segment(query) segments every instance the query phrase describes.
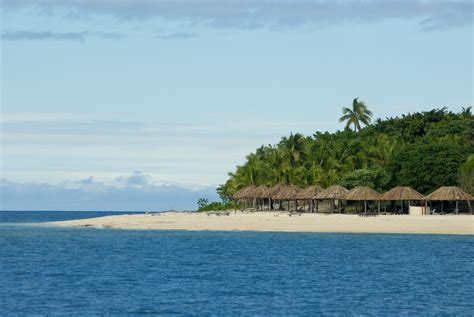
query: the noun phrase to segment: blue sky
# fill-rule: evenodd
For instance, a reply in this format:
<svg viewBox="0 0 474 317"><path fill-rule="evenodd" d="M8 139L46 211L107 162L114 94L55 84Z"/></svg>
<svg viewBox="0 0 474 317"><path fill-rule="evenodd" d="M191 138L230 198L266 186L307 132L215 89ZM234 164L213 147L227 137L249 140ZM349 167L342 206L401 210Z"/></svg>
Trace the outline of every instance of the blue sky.
<svg viewBox="0 0 474 317"><path fill-rule="evenodd" d="M232 0L208 1L83 0L58 1L2 0L1 69L1 193L3 209L139 209L194 208L196 197L205 196L215 200L214 187L225 181L228 173L245 160L244 156L262 144L274 143L291 132L313 133L317 130L334 131L343 127L338 122L342 106L350 105L352 98L359 97L366 102L377 118L445 106L454 111L473 104L473 1L236 1ZM126 205L119 197L128 197Z"/></svg>

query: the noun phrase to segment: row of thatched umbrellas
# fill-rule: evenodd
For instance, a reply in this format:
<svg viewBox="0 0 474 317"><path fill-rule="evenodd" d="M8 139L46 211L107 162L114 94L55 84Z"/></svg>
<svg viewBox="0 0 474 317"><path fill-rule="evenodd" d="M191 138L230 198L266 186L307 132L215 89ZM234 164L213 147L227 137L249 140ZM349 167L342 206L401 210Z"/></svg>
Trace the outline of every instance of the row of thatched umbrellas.
<svg viewBox="0 0 474 317"><path fill-rule="evenodd" d="M272 201L279 201L281 206L281 201L294 201L296 209L298 200L309 201L311 212L313 209L313 202L316 201L316 209L318 200L330 200L332 212L334 210L335 200L358 201L364 201L364 209L367 213L367 201L378 201L380 206L380 201L402 201L402 209L403 207L403 201L420 201L425 202L425 207L427 201L456 201L456 210L458 210L458 201L473 201L474 197L457 187L451 186L447 186L441 187L427 196L423 195L412 188L399 186L393 188L384 194L381 194L371 188L363 186L357 186L350 190L338 185L334 185L324 189L317 185L308 187L304 189L294 185L283 185L281 184L270 188L266 186L248 186L238 191L233 197L234 200L253 200L254 207L260 200L264 206L266 200L268 200L269 209L272 209ZM471 209L470 203L469 208Z"/></svg>

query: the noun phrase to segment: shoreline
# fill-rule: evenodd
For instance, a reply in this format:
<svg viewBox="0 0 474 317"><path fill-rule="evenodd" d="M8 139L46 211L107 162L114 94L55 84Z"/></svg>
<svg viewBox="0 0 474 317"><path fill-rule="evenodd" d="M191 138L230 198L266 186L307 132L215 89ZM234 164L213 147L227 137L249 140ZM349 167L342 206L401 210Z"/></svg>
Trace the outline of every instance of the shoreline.
<svg viewBox="0 0 474 317"><path fill-rule="evenodd" d="M249 213L237 211L221 214L211 213L182 213L176 212L118 215L84 219L42 223L62 227L137 230L175 230L198 231L250 231L273 232L342 233L432 234L465 235L474 235L474 215L440 215L420 216L398 215L382 215L375 217L361 217L357 215L339 214L323 214L307 213L290 215L286 212L257 212Z"/></svg>

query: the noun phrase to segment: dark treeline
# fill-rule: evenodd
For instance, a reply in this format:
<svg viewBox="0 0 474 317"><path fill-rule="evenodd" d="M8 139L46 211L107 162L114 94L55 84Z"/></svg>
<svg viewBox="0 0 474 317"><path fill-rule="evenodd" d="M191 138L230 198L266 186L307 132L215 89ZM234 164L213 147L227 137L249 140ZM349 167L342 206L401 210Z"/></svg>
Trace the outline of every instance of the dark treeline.
<svg viewBox="0 0 474 317"><path fill-rule="evenodd" d="M422 193L426 194L441 186L458 185L473 194L474 164L474 119L470 108L465 108L459 113L453 113L444 108L382 120L378 119L372 124L354 131L349 129L349 123L345 130L332 133L317 132L311 136L304 136L298 133L282 138L278 144L262 146L248 156L245 164L237 167L235 173L230 173L228 181L217 189L224 202L238 190L248 185L262 185L273 186L280 183L297 185L303 187L317 184L326 187L335 184L339 184L349 188L359 185L369 186L379 191L385 191L396 185L410 186Z"/></svg>

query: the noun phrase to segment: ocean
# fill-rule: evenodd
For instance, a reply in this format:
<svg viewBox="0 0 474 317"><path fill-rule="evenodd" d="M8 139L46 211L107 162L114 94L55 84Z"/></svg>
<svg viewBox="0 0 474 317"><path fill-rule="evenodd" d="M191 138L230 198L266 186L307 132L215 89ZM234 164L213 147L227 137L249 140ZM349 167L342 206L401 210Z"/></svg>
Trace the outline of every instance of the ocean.
<svg viewBox="0 0 474 317"><path fill-rule="evenodd" d="M474 238L469 236L405 235L381 234L337 234L234 232L138 231L60 228L44 226L39 222L94 217L119 213L91 212L12 212L0 211L0 316L57 316L66 315L89 316L177 315L196 316L230 316L247 315L270 316L357 315L445 315L472 316L474 312Z"/></svg>

